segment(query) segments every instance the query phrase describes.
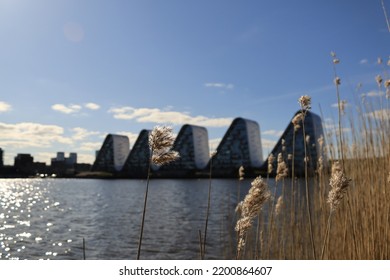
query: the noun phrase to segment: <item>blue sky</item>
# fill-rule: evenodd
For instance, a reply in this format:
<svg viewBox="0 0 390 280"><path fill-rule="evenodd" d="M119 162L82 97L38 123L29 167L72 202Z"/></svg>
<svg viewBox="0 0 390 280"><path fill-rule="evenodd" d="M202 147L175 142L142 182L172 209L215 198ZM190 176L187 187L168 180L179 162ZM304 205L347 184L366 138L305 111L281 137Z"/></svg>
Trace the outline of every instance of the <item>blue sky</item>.
<svg viewBox="0 0 390 280"><path fill-rule="evenodd" d="M385 68L389 55L390 36L380 1L364 0L291 1L251 0L242 1L224 0L114 0L110 1L94 0L0 0L0 147L5 151L4 158L6 164L12 164L16 153L31 153L36 161L48 162L58 151L79 153L79 162L93 163L95 150L99 149L107 133L128 134L132 146L141 129L150 129L159 124L173 125L176 134L184 123L202 125L208 129L211 148L215 148L235 117L242 117L257 121L262 132L263 155L267 155L299 106L296 99L305 94L312 96L312 111L320 115L319 103L326 119L337 117L337 109L332 106L336 101L331 51L335 51L340 61L336 69L342 81L340 90L342 99L354 103L357 83L362 83L361 92L375 96L379 94L374 76L384 73L381 65L377 65L377 58L382 56ZM384 0L385 6L390 15L390 1Z"/></svg>

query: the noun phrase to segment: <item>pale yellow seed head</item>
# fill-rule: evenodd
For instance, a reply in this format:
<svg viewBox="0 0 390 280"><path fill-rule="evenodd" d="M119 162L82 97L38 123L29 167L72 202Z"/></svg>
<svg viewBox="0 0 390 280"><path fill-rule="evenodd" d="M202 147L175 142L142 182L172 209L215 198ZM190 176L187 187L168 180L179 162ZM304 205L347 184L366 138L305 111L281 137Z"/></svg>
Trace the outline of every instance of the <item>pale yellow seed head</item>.
<svg viewBox="0 0 390 280"><path fill-rule="evenodd" d="M307 95L305 95L301 96L298 100L298 102L303 110L307 110L311 109L311 97Z"/></svg>
<svg viewBox="0 0 390 280"><path fill-rule="evenodd" d="M292 120L292 123L294 127L294 130L297 131L301 126L300 127L300 122L304 121L303 120L303 116L302 113L298 113L297 116L296 114Z"/></svg>
<svg viewBox="0 0 390 280"><path fill-rule="evenodd" d="M238 245L237 250L239 254L245 246L245 240L247 231L252 227L253 220L258 214L265 202L270 199L271 195L268 187L263 178L259 176L252 181L251 186L246 196L243 201L239 203L237 207L237 211L241 211L241 217L237 222L235 228L239 235L238 238Z"/></svg>
<svg viewBox="0 0 390 280"><path fill-rule="evenodd" d="M375 78L376 81L379 87L380 87L383 81L382 77L379 75L378 74Z"/></svg>
<svg viewBox="0 0 390 280"><path fill-rule="evenodd" d="M324 138L322 134L321 135L318 139L318 141L317 139L320 149L321 150L322 150L324 143Z"/></svg>
<svg viewBox="0 0 390 280"><path fill-rule="evenodd" d="M174 141L174 136L172 132L172 128L167 126L157 126L149 133L149 146L152 152L151 159L152 163L158 165L162 165L177 160L179 157L179 153L172 150L173 145Z"/></svg>
<svg viewBox="0 0 390 280"><path fill-rule="evenodd" d="M343 114L345 114L345 108L347 105L347 101L345 100L341 100L340 105L340 112Z"/></svg>
<svg viewBox="0 0 390 280"><path fill-rule="evenodd" d="M276 204L275 209L275 215L277 216L281 213L283 205L283 196L279 196L279 197Z"/></svg>
<svg viewBox="0 0 390 280"><path fill-rule="evenodd" d="M287 177L288 177L288 169L287 165L283 159L282 153L279 153L278 156L277 160L277 164L276 179L275 177L276 182Z"/></svg>
<svg viewBox="0 0 390 280"><path fill-rule="evenodd" d="M343 198L351 181L351 179L347 178L344 173L341 165L339 161L333 163L330 181L330 186L331 188L328 195L328 199L327 201L330 205L331 212L333 212L337 209Z"/></svg>
<svg viewBox="0 0 390 280"><path fill-rule="evenodd" d="M245 172L244 171L244 167L242 166L240 166L239 171L239 179L240 181L244 180Z"/></svg>
<svg viewBox="0 0 390 280"><path fill-rule="evenodd" d="M273 163L275 160L275 158L273 154L271 153L268 158L268 174L269 174L273 172Z"/></svg>

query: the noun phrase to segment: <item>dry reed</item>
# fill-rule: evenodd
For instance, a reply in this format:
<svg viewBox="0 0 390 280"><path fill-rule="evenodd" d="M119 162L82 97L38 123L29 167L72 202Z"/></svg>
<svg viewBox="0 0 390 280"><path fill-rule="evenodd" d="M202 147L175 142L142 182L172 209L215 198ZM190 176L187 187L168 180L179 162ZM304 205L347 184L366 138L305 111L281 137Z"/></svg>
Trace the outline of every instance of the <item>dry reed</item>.
<svg viewBox="0 0 390 280"><path fill-rule="evenodd" d="M259 213L263 205L271 196L269 191L268 186L263 179L259 176L252 181L251 186L244 200L239 204L237 208L240 212L240 219L237 221L235 229L238 234L237 247L237 253L236 258L240 260L245 244L246 234L252 226L253 220Z"/></svg>
<svg viewBox="0 0 390 280"><path fill-rule="evenodd" d="M150 178L152 164L161 165L166 164L175 160L179 158L179 153L172 150L174 142L174 137L172 132L172 128L167 126L157 126L150 132L148 141L150 150L150 157L148 167L147 180L145 192L140 232L138 245L137 256L137 260L141 259L140 258L143 235L145 221L146 211Z"/></svg>

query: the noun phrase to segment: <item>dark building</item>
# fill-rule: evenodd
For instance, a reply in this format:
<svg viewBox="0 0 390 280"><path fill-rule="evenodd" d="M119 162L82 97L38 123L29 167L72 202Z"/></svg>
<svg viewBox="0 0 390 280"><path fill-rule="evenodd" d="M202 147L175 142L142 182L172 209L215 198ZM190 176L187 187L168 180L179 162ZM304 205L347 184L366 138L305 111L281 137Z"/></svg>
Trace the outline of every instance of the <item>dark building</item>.
<svg viewBox="0 0 390 280"><path fill-rule="evenodd" d="M69 157L65 157L65 153L63 152L57 152L57 153L56 157L51 159L51 173L53 173L57 175L58 176L69 176L75 174L77 170L77 153L71 153L70 152Z"/></svg>
<svg viewBox="0 0 390 280"><path fill-rule="evenodd" d="M1 169L4 165L3 156L3 151L0 147L0 167Z"/></svg>
<svg viewBox="0 0 390 280"><path fill-rule="evenodd" d="M248 172L256 168L260 168L263 162L262 149L259 125L254 121L241 118L235 118L225 134L210 162L212 169L212 176L218 177L219 176L235 176L242 165Z"/></svg>
<svg viewBox="0 0 390 280"><path fill-rule="evenodd" d="M35 174L34 170L33 157L29 154L17 154L17 155L14 159L14 166L16 170L17 173L19 173L24 176L30 176Z"/></svg>
<svg viewBox="0 0 390 280"><path fill-rule="evenodd" d="M128 156L124 164L121 172L122 176L126 177L139 178L146 178L149 166L150 152L148 141L150 130L142 130L139 135Z"/></svg>
<svg viewBox="0 0 390 280"><path fill-rule="evenodd" d="M98 153L94 163L91 169L94 172L98 171L114 173L119 173L122 169L127 157L129 153L129 140L127 136L108 134L105 139L103 143L101 148Z"/></svg>
<svg viewBox="0 0 390 280"><path fill-rule="evenodd" d="M180 156L177 160L172 162L157 169L160 174L167 176L195 176L199 170L203 170L207 166L210 156L207 129L203 127L185 124L181 129L175 140L173 147L173 150L178 152Z"/></svg>
<svg viewBox="0 0 390 280"><path fill-rule="evenodd" d="M282 153L284 161L287 162L290 173L292 169L292 156L294 153L294 175L297 176L303 175L305 171L305 144L308 158L308 171L313 174L317 168L317 163L320 156L323 156L323 161L325 165L327 163L326 156L320 149L320 145L318 144L318 140L323 134L322 120L319 116L307 110L304 120L304 126L305 130L304 132L302 122L299 122L299 129L294 130L294 126L290 120L290 122L271 153L275 158L273 165L274 173L276 170L277 164L276 160L279 153ZM266 159L263 168L267 170L268 159ZM294 117L301 113L299 110L294 116ZM294 145L296 149L292 149Z"/></svg>

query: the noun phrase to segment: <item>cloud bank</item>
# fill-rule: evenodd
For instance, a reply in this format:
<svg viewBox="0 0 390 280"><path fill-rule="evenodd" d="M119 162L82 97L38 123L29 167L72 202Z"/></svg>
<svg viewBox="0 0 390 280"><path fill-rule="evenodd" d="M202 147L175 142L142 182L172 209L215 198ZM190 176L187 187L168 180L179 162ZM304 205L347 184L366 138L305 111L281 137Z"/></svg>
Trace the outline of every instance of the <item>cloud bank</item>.
<svg viewBox="0 0 390 280"><path fill-rule="evenodd" d="M208 127L222 127L229 126L234 118L211 118L203 116L192 116L185 112L171 111L163 111L157 108L144 108L122 107L112 107L108 112L112 114L115 119L128 120L134 120L140 123L149 123L166 124L179 125L190 124Z"/></svg>

